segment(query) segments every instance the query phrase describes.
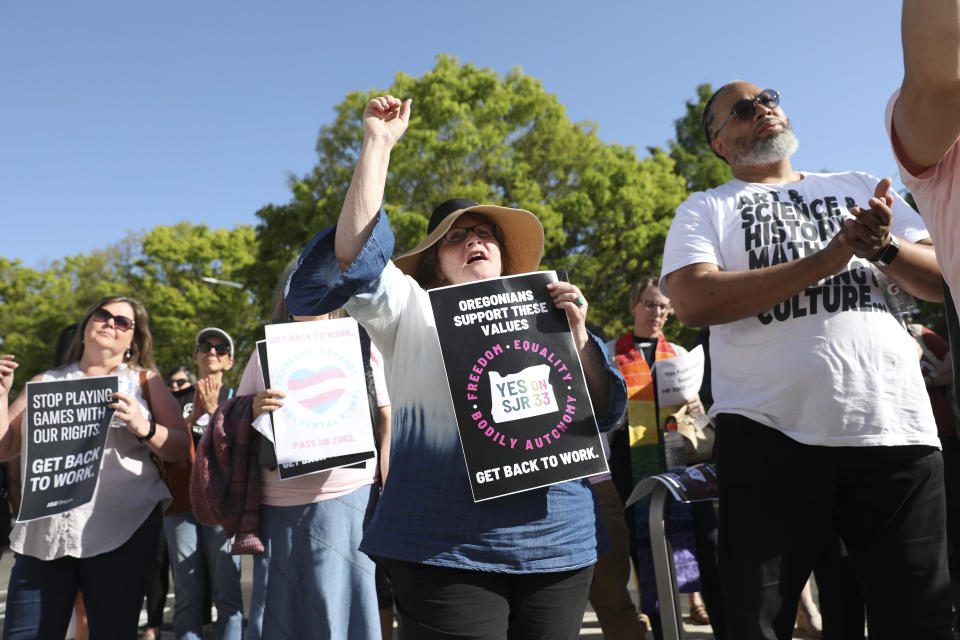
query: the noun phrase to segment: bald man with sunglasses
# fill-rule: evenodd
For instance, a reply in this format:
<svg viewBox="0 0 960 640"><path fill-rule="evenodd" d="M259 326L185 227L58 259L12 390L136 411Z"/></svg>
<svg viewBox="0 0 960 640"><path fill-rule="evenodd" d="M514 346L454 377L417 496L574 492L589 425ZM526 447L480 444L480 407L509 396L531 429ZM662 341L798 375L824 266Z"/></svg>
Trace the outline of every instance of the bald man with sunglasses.
<svg viewBox="0 0 960 640"><path fill-rule="evenodd" d="M720 573L726 604L727 636L739 640L790 639L801 590L824 547L839 531L865 595L871 638L952 639L944 525L943 470L936 430L912 341L885 298L898 288L929 301L943 298L935 254L922 219L890 189L891 182L857 172L815 173L794 170L790 159L798 144L778 91L736 81L718 89L705 108L703 129L710 148L729 164L735 179L708 191L693 194L678 209L666 241L660 287L685 325L711 327L711 361L720 485Z"/></svg>

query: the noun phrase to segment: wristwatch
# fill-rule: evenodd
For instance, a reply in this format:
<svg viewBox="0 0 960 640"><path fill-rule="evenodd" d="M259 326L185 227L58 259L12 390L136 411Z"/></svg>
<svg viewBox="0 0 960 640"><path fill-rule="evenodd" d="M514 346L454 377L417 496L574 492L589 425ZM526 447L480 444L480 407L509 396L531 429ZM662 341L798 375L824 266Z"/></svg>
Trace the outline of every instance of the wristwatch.
<svg viewBox="0 0 960 640"><path fill-rule="evenodd" d="M148 433L143 436L137 436L138 441L145 442L151 439L155 435L156 431L156 422L152 418L149 422L149 428Z"/></svg>
<svg viewBox="0 0 960 640"><path fill-rule="evenodd" d="M891 234L889 243L874 256L869 260L873 263L882 267L889 266L897 256L899 251L899 244L896 238Z"/></svg>

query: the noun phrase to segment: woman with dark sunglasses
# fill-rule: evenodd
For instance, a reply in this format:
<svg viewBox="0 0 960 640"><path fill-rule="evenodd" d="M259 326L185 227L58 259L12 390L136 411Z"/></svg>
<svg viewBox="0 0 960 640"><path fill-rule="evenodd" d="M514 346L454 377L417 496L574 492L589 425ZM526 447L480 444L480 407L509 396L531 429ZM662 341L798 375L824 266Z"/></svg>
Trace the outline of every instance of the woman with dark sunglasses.
<svg viewBox="0 0 960 640"><path fill-rule="evenodd" d="M532 212L456 199L441 203L432 214L425 239L409 253L389 262L394 240L381 205L391 150L406 129L411 104L388 96L371 99L364 112L364 143L336 228L321 232L308 244L288 285L287 306L296 315L315 315L341 305L368 330L385 357L393 412L389 478L360 548L386 570L393 584L402 639L577 638L597 557L610 549L587 481L569 481L481 502L473 501L427 288L537 271L545 243L542 225ZM607 363L603 344L586 330L587 303L579 289L566 281L546 285L555 307L566 312L600 429L606 430L616 422L625 407L626 392L622 378Z"/></svg>
<svg viewBox="0 0 960 640"><path fill-rule="evenodd" d="M173 394L178 391L191 388L196 383L196 376L188 367L180 365L174 368L168 373L168 379L167 384Z"/></svg>
<svg viewBox="0 0 960 640"><path fill-rule="evenodd" d="M67 380L92 376L117 375L120 387L108 406L116 411L107 433L97 486L92 501L68 512L13 525L10 547L16 553L7 595L3 638L64 638L77 590L82 589L92 637L127 638L136 637L140 611L161 527L162 509L171 497L151 456L167 462L181 461L189 455L189 436L176 402L156 371L146 310L133 298L116 296L99 300L84 315L65 356L66 365L33 377L35 381ZM13 355L0 356L0 459L9 460L20 456L25 445L23 437L26 396L23 392L8 408L8 399L16 366Z"/></svg>

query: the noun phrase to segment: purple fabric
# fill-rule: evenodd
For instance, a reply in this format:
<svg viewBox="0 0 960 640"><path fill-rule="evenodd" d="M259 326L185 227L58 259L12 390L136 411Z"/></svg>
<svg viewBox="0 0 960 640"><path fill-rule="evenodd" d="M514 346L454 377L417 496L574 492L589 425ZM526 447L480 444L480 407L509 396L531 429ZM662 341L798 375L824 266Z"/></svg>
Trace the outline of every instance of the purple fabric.
<svg viewBox="0 0 960 640"><path fill-rule="evenodd" d="M194 515L200 523L221 525L227 538L236 536L230 553L237 555L263 552L264 547L259 538L259 513L261 497L260 472L258 465L258 440L254 437L251 425L253 395L245 395L227 400L218 407L211 421L211 425L204 433L199 443L191 477L190 494Z"/></svg>

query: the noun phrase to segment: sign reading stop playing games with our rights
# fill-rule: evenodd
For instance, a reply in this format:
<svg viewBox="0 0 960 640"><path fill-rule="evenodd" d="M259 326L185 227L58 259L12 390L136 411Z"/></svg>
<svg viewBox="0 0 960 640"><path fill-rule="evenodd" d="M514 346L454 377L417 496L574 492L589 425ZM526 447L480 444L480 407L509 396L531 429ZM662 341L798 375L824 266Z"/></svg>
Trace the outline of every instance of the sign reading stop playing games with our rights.
<svg viewBox="0 0 960 640"><path fill-rule="evenodd" d="M23 467L23 495L17 521L27 521L69 511L90 502L95 490L107 435L114 410L107 407L118 388L118 376L98 376L68 380L28 382L26 387L27 407L24 415L23 436L26 440L26 454Z"/></svg>

